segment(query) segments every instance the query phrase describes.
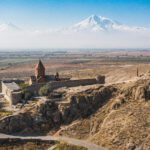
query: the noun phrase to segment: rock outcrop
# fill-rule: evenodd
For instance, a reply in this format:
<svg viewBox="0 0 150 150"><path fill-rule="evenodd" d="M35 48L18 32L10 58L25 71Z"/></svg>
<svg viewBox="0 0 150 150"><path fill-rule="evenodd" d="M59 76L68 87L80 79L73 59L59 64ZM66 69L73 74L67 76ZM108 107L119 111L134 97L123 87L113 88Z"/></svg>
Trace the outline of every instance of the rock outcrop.
<svg viewBox="0 0 150 150"><path fill-rule="evenodd" d="M113 93L115 93L116 89L113 87L109 86L107 87L101 87L97 89L93 90L88 90L80 93L74 94L76 95L71 95L69 98L68 106L66 108L66 102L64 105L63 103L59 106L61 111L62 117L64 123L69 123L79 118L85 118L96 112L101 106L109 100Z"/></svg>
<svg viewBox="0 0 150 150"><path fill-rule="evenodd" d="M138 81L134 81L127 83L123 83L106 86L97 85L96 87L89 88L85 90L81 89L76 91L73 88L70 93L64 92L62 97L58 101L52 100L40 101L31 109L18 114L10 116L0 120L0 132L7 133L18 133L23 134L28 133L47 133L54 130L57 131L59 130L59 134L66 136L83 139L89 140L97 144L99 144L111 150L136 150L141 149L146 150L150 149L150 145L149 142L150 138L149 134L150 128L150 80L148 79L139 79ZM58 129L62 126L61 130ZM65 90L69 91L69 89Z"/></svg>
<svg viewBox="0 0 150 150"><path fill-rule="evenodd" d="M68 98L68 95L65 95L60 102L50 100L44 101L39 101L35 106L35 107L25 111L16 115L9 116L0 120L0 132L5 133L17 133L22 134L41 133L45 133L53 129L57 129L58 128L63 124L68 124L75 120L82 118L85 118L89 116L102 106L105 102L107 102L112 95L116 90L114 87L106 87L98 86L98 88L96 89L92 89L82 92L71 95Z"/></svg>
<svg viewBox="0 0 150 150"><path fill-rule="evenodd" d="M149 134L150 128L150 96L149 98L150 79L144 80L139 80L135 82L124 83L113 85L116 87L117 91L110 100L97 110L95 114L90 116L90 118L86 118L75 123L61 130L60 134L66 136L77 138L90 140L95 143L107 148L111 150L136 150L142 148L142 150L146 150L150 149L150 145L149 142L150 138Z"/></svg>

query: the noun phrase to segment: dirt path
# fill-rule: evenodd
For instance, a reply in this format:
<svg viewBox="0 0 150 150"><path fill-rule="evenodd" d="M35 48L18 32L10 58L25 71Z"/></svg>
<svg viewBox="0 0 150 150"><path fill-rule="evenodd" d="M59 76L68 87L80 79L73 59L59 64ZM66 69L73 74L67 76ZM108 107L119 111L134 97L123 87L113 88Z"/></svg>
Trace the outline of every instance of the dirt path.
<svg viewBox="0 0 150 150"><path fill-rule="evenodd" d="M25 136L15 136L3 134L0 134L0 139L3 138L1 139L7 138L11 138L12 140L12 138L16 139L14 138L27 139L35 139L48 140L63 141L70 144L82 146L88 148L90 150L107 150L95 144L91 143L88 141L82 140L78 140L73 138L69 138L61 136L56 137L54 136L27 136L29 137Z"/></svg>

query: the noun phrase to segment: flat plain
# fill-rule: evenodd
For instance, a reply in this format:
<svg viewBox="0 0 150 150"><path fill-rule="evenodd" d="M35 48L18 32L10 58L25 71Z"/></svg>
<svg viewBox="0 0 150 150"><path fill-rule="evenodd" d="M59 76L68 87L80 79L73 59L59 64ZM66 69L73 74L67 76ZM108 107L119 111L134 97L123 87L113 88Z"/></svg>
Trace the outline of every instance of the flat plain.
<svg viewBox="0 0 150 150"><path fill-rule="evenodd" d="M77 51L78 52L73 51L69 52L65 51L51 51L45 50L47 51L24 51L4 52L0 52L0 80L4 78L24 78L28 79L29 76L34 74L34 68L39 59L43 59L42 60L46 68L46 74L54 74L59 71L60 76L66 76L72 78L92 78L98 75L106 75L106 83L120 82L131 79L133 77L137 76L137 69L139 74L143 74L150 70L150 50L99 50L101 51L95 50L93 53L87 50Z"/></svg>

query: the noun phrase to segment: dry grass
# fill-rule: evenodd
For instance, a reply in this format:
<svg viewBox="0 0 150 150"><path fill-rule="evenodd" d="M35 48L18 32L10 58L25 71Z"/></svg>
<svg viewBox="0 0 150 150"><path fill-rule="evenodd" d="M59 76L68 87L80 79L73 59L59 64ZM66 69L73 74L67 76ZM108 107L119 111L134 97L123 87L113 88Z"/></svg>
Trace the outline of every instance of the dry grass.
<svg viewBox="0 0 150 150"><path fill-rule="evenodd" d="M139 99L135 99L135 94L137 94L136 90L139 86L143 85L144 86L149 85L149 80L141 80L136 82L130 83L120 84L114 85L118 90L116 94L103 106L93 115L92 114L89 118L82 120L81 120L77 123L64 128L60 133L62 135L81 139L85 139L85 138L93 142L109 149L110 150L118 150L127 149L131 146L138 148L139 147L143 145L143 150L148 150L150 147L149 141L150 139L149 133L150 129L150 102L149 100ZM141 93L139 92L139 94L143 94Z"/></svg>
<svg viewBox="0 0 150 150"><path fill-rule="evenodd" d="M104 75L108 78L106 78L107 82L116 82L130 79L131 78L136 76L136 72L137 66L139 69L139 73L142 74L146 72L148 70L150 70L150 65L146 62L148 61L143 62L126 60L125 61L119 60L110 60L106 58L105 60L94 58L89 58L89 61L79 61L83 59L81 55L78 59L70 57L71 58L59 58L47 59L43 60L43 62L45 66L47 74L54 74L59 71L60 76L65 76L75 78L92 78L98 75ZM4 77L15 78L24 78L24 77L28 78L29 76L34 74L34 69L36 62L37 61L30 61L32 62L28 62L21 64L16 64L4 70L0 70L0 79ZM75 61L79 62L81 63L71 63Z"/></svg>
<svg viewBox="0 0 150 150"><path fill-rule="evenodd" d="M62 143L57 144L56 148L53 150L87 150L89 149L79 146L77 146L65 143L61 142Z"/></svg>
<svg viewBox="0 0 150 150"><path fill-rule="evenodd" d="M6 116L12 115L13 112L10 111L0 110L0 119Z"/></svg>
<svg viewBox="0 0 150 150"><path fill-rule="evenodd" d="M27 141L11 139L7 140L6 138L6 140L2 141L4 142L0 141L1 145L0 143L0 150L46 150L55 144L53 141L53 143L49 143L44 141Z"/></svg>

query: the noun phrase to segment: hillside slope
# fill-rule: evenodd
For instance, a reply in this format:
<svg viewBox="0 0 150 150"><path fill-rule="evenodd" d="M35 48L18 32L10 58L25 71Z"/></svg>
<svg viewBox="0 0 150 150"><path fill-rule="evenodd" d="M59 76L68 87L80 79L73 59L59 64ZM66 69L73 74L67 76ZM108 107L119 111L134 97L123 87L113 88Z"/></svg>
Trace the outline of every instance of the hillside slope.
<svg viewBox="0 0 150 150"><path fill-rule="evenodd" d="M146 150L150 149L150 108L150 79L141 79L140 80L132 82L113 85L117 90L110 100L104 104L101 108L98 109L96 113L85 119L74 123L61 129L60 134L63 135L83 139L87 139L95 143L107 148L111 150Z"/></svg>
<svg viewBox="0 0 150 150"><path fill-rule="evenodd" d="M133 80L128 81L121 83L100 85L82 86L70 88L64 88L58 89L49 95L49 99L42 99L38 101L28 105L23 108L18 112L4 118L0 119L0 132L4 133L15 134L35 135L46 134L67 136L68 137L88 140L96 144L98 144L111 150L150 150L150 143L149 145L150 138L150 75L147 74L146 76L142 76ZM56 100L56 96L60 96Z"/></svg>

